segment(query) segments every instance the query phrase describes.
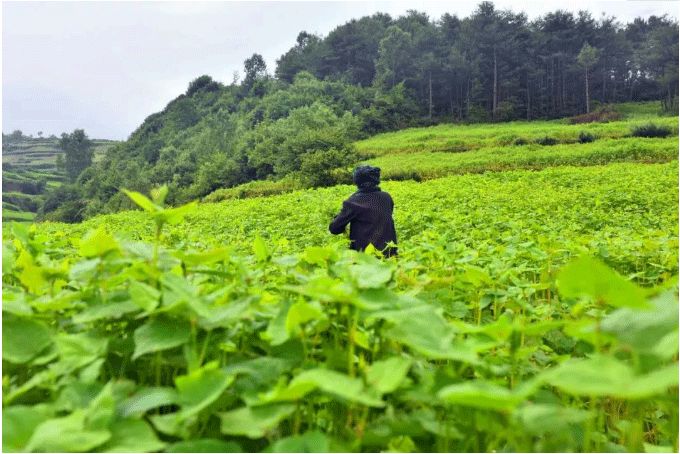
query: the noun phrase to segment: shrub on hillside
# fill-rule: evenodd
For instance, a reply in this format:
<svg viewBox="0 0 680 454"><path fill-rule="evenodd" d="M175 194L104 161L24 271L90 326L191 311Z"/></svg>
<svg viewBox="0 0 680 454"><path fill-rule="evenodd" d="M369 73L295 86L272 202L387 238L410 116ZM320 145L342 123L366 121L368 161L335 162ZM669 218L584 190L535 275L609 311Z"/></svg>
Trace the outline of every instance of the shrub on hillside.
<svg viewBox="0 0 680 454"><path fill-rule="evenodd" d="M631 130L631 135L634 137L657 138L662 138L671 135L672 131L670 127L662 126L657 125L652 123L648 123L643 125L633 127Z"/></svg>
<svg viewBox="0 0 680 454"><path fill-rule="evenodd" d="M579 143L589 143L593 142L597 139L594 135L584 131L581 131L578 138Z"/></svg>
<svg viewBox="0 0 680 454"><path fill-rule="evenodd" d="M316 187L331 186L338 183L338 173L334 170L346 167L356 161L356 155L352 149L339 149L333 148L328 150L320 150L307 153L301 157L300 177L302 182L307 186Z"/></svg>
<svg viewBox="0 0 680 454"><path fill-rule="evenodd" d="M212 203L219 202L225 200L268 196L290 192L302 188L302 185L296 180L290 177L286 177L278 181L266 180L259 180L253 181L230 188L219 189L208 195L202 199L203 202Z"/></svg>
<svg viewBox="0 0 680 454"><path fill-rule="evenodd" d="M389 175L385 175L384 180L399 181L414 180L412 181L420 182L423 180L423 176L416 171L408 170L401 170L399 171L390 172Z"/></svg>
<svg viewBox="0 0 680 454"><path fill-rule="evenodd" d="M597 122L607 122L619 120L623 117L621 114L610 107L604 107L592 112L576 116L569 118L570 124L577 124Z"/></svg>
<svg viewBox="0 0 680 454"><path fill-rule="evenodd" d="M549 136L545 136L536 140L536 143L540 145L547 146L552 146L557 144L558 143L557 139L554 138Z"/></svg>

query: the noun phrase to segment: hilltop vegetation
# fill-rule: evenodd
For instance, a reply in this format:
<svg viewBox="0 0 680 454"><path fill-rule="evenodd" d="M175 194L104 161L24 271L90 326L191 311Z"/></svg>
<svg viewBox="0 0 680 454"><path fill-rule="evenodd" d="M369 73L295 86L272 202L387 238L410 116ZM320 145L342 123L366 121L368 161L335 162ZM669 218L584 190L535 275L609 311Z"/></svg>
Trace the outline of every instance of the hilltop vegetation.
<svg viewBox="0 0 680 454"><path fill-rule="evenodd" d="M463 123L550 119L587 114L598 120L617 119L597 112L607 104L628 101L657 101L658 110L677 111L678 24L673 20L654 16L622 25L613 18L594 19L587 13L552 12L530 22L525 15L496 9L485 1L466 19L447 14L435 20L415 11L396 19L382 13L347 22L323 37L300 32L295 46L279 58L276 68L268 70L262 57L256 53L244 62L244 79L225 85L204 74L190 83L186 91L170 102L163 111L150 115L127 141L112 148L101 161L83 172L64 202L83 207L76 211L55 209L57 220L76 221L98 214L133 208L118 189L129 188L147 193L155 186L168 184L170 204L181 204L224 188L228 194L254 193L253 187L272 190L327 186L348 181L347 167L363 159L352 143L377 133L440 123Z"/></svg>

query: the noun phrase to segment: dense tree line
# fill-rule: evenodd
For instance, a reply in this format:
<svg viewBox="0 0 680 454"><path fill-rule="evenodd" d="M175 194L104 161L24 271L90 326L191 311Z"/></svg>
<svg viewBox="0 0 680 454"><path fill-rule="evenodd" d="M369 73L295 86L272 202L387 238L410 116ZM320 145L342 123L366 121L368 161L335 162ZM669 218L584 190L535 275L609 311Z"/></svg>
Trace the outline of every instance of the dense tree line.
<svg viewBox="0 0 680 454"><path fill-rule="evenodd" d="M594 18L588 13L553 12L530 22L523 13L496 9L492 3L484 2L466 19L447 14L435 21L416 10L396 19L382 13L347 22L323 37L301 31L293 48L280 57L271 76L261 55L255 54L244 62L244 78L226 85L204 75L191 82L186 92L170 102L163 111L153 114L124 142L110 149L102 160L82 171L73 185L50 197L43 217L71 220L132 207L119 190L125 188L146 192L156 185L167 184L171 187L168 203L179 203L205 195L217 189L255 180L291 178L312 186L334 184L339 176L332 170L355 162L352 141L377 132L445 121L500 121L559 117L585 113L597 104L658 99L667 110L677 109L678 59L678 23L666 17L639 18L626 25L610 17ZM61 199L81 208L69 211L68 219L58 213Z"/></svg>
<svg viewBox="0 0 680 454"><path fill-rule="evenodd" d="M300 71L308 71L320 78L338 79L362 86L390 87L402 81L411 90L419 108L419 114L451 119L494 120L547 118L585 113L587 103L583 68L578 58L584 46L593 47L595 58L588 68L588 85L592 99L601 103L663 99L667 109L677 109L678 60L678 23L666 17L638 18L627 24L622 24L613 17L594 18L587 12L555 11L530 22L525 14L496 9L491 2L483 2L470 17L463 19L447 14L434 21L416 10L396 19L380 14L351 21L337 28L324 38L301 32L297 44L278 60L276 76L288 82Z"/></svg>

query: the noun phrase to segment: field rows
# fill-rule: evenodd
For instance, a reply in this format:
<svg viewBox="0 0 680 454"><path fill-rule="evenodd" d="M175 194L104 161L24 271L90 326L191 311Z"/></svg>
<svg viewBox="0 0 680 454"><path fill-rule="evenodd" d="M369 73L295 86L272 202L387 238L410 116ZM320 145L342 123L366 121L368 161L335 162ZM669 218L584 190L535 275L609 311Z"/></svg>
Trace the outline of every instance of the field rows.
<svg viewBox="0 0 680 454"><path fill-rule="evenodd" d="M678 133L677 117L651 117L644 119L632 119L607 123L568 124L563 120L499 123L491 126L487 124L457 125L446 124L425 128L406 129L390 133L385 133L355 143L360 154L369 158L389 154L423 152L460 152L495 147L512 146L518 144L531 144L547 137L555 139L557 143L568 144L578 144L580 133L587 133L598 139L618 139L629 137L633 128L653 121L657 125L669 127L676 137Z"/></svg>
<svg viewBox="0 0 680 454"><path fill-rule="evenodd" d="M677 159L678 145L678 137L657 139L643 139L637 138L609 139L583 144L557 145L551 146L532 145L505 147L494 147L459 153L429 152L416 152L404 154L390 154L366 161L367 164L380 167L383 178L396 180L407 179L431 179L454 174L477 173L518 169L540 169L556 166L581 166L600 165L616 162L658 163L671 161Z"/></svg>

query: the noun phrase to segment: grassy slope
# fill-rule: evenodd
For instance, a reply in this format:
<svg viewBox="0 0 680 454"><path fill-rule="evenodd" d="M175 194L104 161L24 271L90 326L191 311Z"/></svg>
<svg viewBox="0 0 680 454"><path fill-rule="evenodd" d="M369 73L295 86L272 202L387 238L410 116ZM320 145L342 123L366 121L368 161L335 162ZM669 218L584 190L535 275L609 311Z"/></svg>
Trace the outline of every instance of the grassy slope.
<svg viewBox="0 0 680 454"><path fill-rule="evenodd" d="M384 180L429 179L450 175L519 169L540 169L553 166L566 165L586 166L606 164L612 162L666 162L677 158L678 138L678 116L662 116L657 102L617 104L616 109L622 116L622 121L569 125L567 118L563 120L461 125L446 124L425 128L414 128L378 135L356 143L356 147L364 163L380 166ZM202 199L207 202L272 195L300 189L301 185L291 177L275 181L264 180L215 191ZM671 137L663 139L631 138L631 129L650 122L668 127L672 132ZM581 144L578 137L583 131L595 137L595 142ZM547 137L555 139L559 144L553 146L545 146L535 142Z"/></svg>
<svg viewBox="0 0 680 454"><path fill-rule="evenodd" d="M678 132L678 116L661 117L650 108L650 102L636 105L625 104L617 106L624 116L624 120L606 123L571 124L565 119L549 121L514 122L490 124L455 125L446 124L425 128L414 128L378 135L356 143L357 150L365 157L372 157L393 154L419 152L459 152L491 147L500 147L513 145L519 139L531 144L544 137L554 138L560 143L577 143L580 132L592 134L597 138L621 138L629 135L631 128L652 121L657 124L670 127L676 136Z"/></svg>
<svg viewBox="0 0 680 454"><path fill-rule="evenodd" d="M430 151L381 156L366 162L381 168L383 178L389 180L412 179L429 179L455 174L478 173L516 169L540 169L553 166L568 165L583 166L607 164L613 162L665 162L677 159L678 137L648 139L634 138L609 139L583 144L564 144L552 146L531 145L499 147L491 147L463 153L428 152Z"/></svg>

